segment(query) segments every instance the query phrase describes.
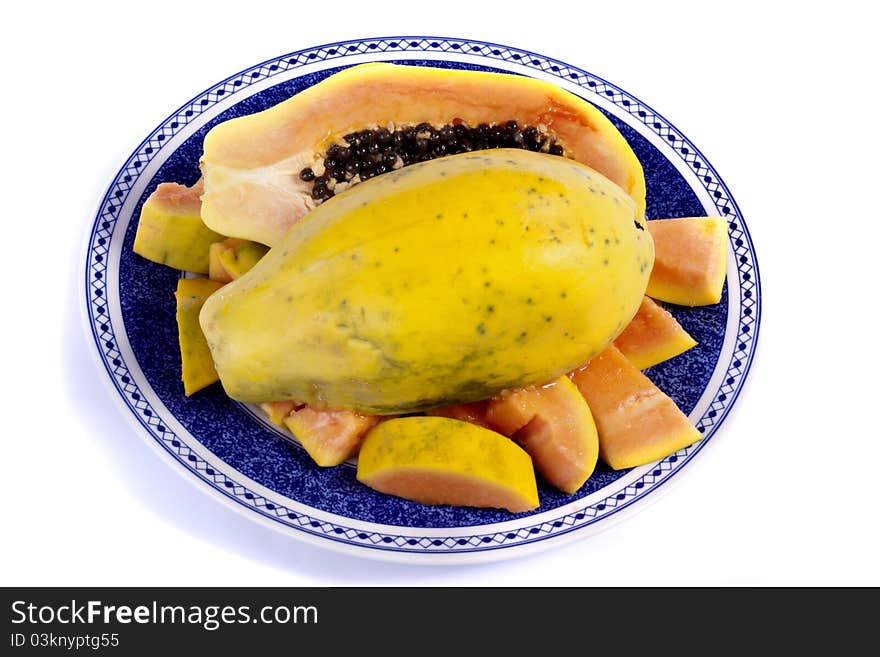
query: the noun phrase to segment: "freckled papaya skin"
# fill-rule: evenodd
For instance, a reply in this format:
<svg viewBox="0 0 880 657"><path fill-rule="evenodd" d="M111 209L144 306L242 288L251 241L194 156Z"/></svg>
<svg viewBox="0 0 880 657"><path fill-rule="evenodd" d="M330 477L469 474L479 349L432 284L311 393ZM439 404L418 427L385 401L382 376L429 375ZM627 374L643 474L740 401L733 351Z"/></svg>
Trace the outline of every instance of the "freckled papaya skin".
<svg viewBox="0 0 880 657"><path fill-rule="evenodd" d="M221 123L206 135L201 165L205 183L202 216L207 225L225 235L249 239L271 246L279 242L287 229L316 205L309 194L310 185L298 179L299 170L311 164L316 154L351 131L376 126L428 123L442 126L457 118L472 126L516 120L523 126L545 125L566 149L566 155L587 164L613 181L632 197L640 217L645 213L645 182L642 167L629 145L610 121L590 103L550 83L517 75L373 63L348 68L265 111Z"/></svg>
<svg viewBox="0 0 880 657"><path fill-rule="evenodd" d="M632 199L611 182L585 165L558 157L524 151L503 149L456 155L406 167L357 185L318 207L293 229L249 272L210 297L199 316L224 388L232 398L252 402L291 399L383 415L412 412L488 398L503 389L547 382L589 360L622 331L639 307L653 263L653 243Z"/></svg>

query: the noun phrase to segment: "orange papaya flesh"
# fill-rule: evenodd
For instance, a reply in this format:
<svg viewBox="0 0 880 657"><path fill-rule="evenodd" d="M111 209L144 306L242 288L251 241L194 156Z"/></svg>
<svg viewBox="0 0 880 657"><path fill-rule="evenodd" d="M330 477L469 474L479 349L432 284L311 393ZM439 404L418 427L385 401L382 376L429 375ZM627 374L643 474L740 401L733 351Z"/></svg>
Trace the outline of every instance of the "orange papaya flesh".
<svg viewBox="0 0 880 657"><path fill-rule="evenodd" d="M292 412L283 419L284 423L318 465L324 467L339 465L357 454L364 436L368 430L378 423L379 417L365 415L342 409L320 409L310 406L305 406L300 409Z"/></svg>
<svg viewBox="0 0 880 657"><path fill-rule="evenodd" d="M597 462L599 448L596 427L590 410L584 398L568 377L564 376L548 385L515 390L492 399L489 403L486 417L496 430L511 437L529 454L538 472L553 486L570 494L576 492L591 475Z"/></svg>
<svg viewBox="0 0 880 657"><path fill-rule="evenodd" d="M285 426L284 419L293 412L303 407L305 405L289 400L283 400L279 401L265 402L259 404L260 408L265 412L271 422L277 426L281 427Z"/></svg>
<svg viewBox="0 0 880 657"><path fill-rule="evenodd" d="M484 400L476 402L452 405L427 411L425 415L445 417L460 420L486 428L491 429L496 429L490 423L486 415L489 404L489 400Z"/></svg>
<svg viewBox="0 0 880 657"><path fill-rule="evenodd" d="M633 320L615 340L614 344L638 369L642 370L674 357L695 346L696 342L681 326L668 311L648 297L645 297Z"/></svg>
<svg viewBox="0 0 880 657"><path fill-rule="evenodd" d="M700 440L702 436L675 403L632 364L613 344L582 368L571 373L572 380L586 399L592 412L598 432L600 459L616 470L634 467L658 460Z"/></svg>
<svg viewBox="0 0 880 657"><path fill-rule="evenodd" d="M548 82L516 75L386 64L355 65L266 110L218 124L206 135L201 165L205 181L202 217L210 227L226 235L249 239L271 246L310 209L344 187L403 164L459 152L497 147L517 147L563 155L587 164L607 177L634 199L640 217L645 213L645 182L641 165L622 135L598 109L586 101Z"/></svg>
<svg viewBox="0 0 880 657"><path fill-rule="evenodd" d="M721 300L727 265L727 221L721 217L695 217L687 218L653 220L646 223L654 242L655 260L646 292L647 296L667 302L690 307L715 304Z"/></svg>

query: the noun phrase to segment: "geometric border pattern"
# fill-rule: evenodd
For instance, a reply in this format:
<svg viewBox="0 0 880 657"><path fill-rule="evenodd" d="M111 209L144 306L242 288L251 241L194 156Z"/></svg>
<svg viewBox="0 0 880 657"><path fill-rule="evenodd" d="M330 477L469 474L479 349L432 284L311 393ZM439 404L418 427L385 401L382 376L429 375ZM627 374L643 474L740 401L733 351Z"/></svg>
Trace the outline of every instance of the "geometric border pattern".
<svg viewBox="0 0 880 657"><path fill-rule="evenodd" d="M636 98L607 81L569 64L524 50L482 41L435 37L388 37L340 42L298 51L247 69L206 90L172 114L142 142L117 173L103 199L91 229L84 276L88 323L99 357L122 399L149 435L183 466L221 493L260 514L297 531L366 548L430 554L473 552L530 543L564 534L596 522L619 511L658 488L685 465L704 446L730 410L743 385L755 353L761 312L760 282L754 248L740 212L726 186L697 148L664 118ZM315 518L271 502L204 461L186 445L185 440L168 429L137 387L117 346L107 306L108 283L107 278L108 250L120 210L141 171L169 139L214 104L256 82L308 64L372 52L460 53L480 56L484 60L512 62L580 86L585 91L603 96L665 140L698 176L703 186L714 200L719 214L728 218L730 243L736 256L737 268L738 285L728 285L731 293L739 288L741 305L737 341L723 381L697 427L705 439L666 458L638 480L598 502L546 522L521 527L511 531L463 535L474 528L449 529L449 536L414 536L357 529Z"/></svg>

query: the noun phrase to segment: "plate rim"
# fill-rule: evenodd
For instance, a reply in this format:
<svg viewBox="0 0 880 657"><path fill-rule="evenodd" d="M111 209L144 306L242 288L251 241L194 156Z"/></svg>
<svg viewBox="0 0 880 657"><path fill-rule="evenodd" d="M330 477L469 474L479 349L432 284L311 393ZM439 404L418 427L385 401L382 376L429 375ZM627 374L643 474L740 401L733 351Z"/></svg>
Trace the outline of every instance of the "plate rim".
<svg viewBox="0 0 880 657"><path fill-rule="evenodd" d="M593 74L555 59L526 50L482 40L426 36L387 36L339 41L303 49L264 61L244 69L209 87L180 106L147 135L125 160L124 164L113 176L94 213L90 214L89 229L84 236L85 248L80 249L81 265L85 285L79 285L81 316L92 356L101 373L101 379L110 391L116 405L136 430L161 454L166 454L178 464L177 470L195 484L193 474L208 487L197 486L243 514L285 534L315 545L333 548L347 553L387 560L423 563L449 563L452 556L456 563L491 560L523 555L574 540L605 529L646 506L645 502L655 501L660 495L654 494L669 489L668 482L680 479L675 477L709 442L732 409L748 377L754 358L759 335L762 303L760 275L753 242L737 205L724 182L699 149L665 118L631 94ZM201 473L196 466L189 466L183 457L192 462L191 454L174 453L170 445L153 434L148 425L129 403L123 391L119 387L102 351L92 311L95 299L88 294L94 283L90 275L94 270L90 263L95 254L91 249L100 228L109 218L114 229L116 219L111 194L134 161L144 153L161 152L161 137L151 151L150 146L169 124L181 113L191 112L191 118L180 125L181 129L201 114L191 109L198 103L200 107L209 108L229 92L221 92L226 86L239 80L235 86L242 89L277 72L286 72L279 65L285 60L307 58L304 65L346 57L353 54L363 54L365 46L369 51L382 52L414 53L435 61L451 61L443 58L443 54L451 50L488 60L484 63L489 66L493 58L529 67L528 63L521 61L524 56L541 63L544 73L555 68L551 74L561 78L560 73L565 72L581 87L580 78L586 79L590 87L587 92L598 93L594 87L604 85L606 94L615 105L621 106L615 95L633 102L642 116L636 119L646 124L648 115L666 131L673 148L677 146L676 141L701 161L703 169L714 178L716 191L721 190L723 199L730 211L718 214L732 216L738 223L734 231L729 230L730 241L734 242L732 232L740 232L745 251L749 253L749 269L753 276L752 287L754 296L750 307L754 308L748 349L734 385L716 420L707 429L707 436L695 445L677 452L653 465L656 472L664 463L668 466L648 488L625 496L606 513L599 513L586 522L572 524L566 528L543 532L539 530L534 538L525 537L507 544L503 542L480 545L485 537L478 534L468 537L481 539L476 545L461 545L461 530L478 531L481 525L443 528L450 536L443 543L453 539L453 544L442 550L393 547L387 536L378 536L380 544L372 544L354 541L344 533L333 535L325 531L319 532L295 525L270 516L253 504L247 504L234 489L226 492L219 486L211 470L218 471L205 463ZM586 509L580 509L575 513L566 513L567 504L548 511L559 513L555 525L563 518L580 514L582 520ZM463 52L462 46L490 48L494 56L489 56L482 52ZM218 458L223 465L240 478L245 476ZM342 48L359 48L358 52L331 53ZM404 48L392 49L388 44L403 42ZM536 514L529 514L513 521L527 521ZM398 527L402 531L434 528ZM254 73L269 68L269 73L255 77ZM535 527L524 526L515 532L531 530ZM402 534L395 537L411 540L410 536ZM124 205L124 200L115 205L118 210ZM207 101L212 93L216 96L213 102ZM110 324L110 313L106 312L106 322ZM362 522L355 519L341 517L351 521ZM738 325L742 329L742 314ZM272 503L264 499L264 506ZM105 251L109 254L109 242ZM742 292L742 280L738 286ZM743 273L737 263L739 274ZM251 82L242 82L249 77ZM731 368L727 366L728 377Z"/></svg>

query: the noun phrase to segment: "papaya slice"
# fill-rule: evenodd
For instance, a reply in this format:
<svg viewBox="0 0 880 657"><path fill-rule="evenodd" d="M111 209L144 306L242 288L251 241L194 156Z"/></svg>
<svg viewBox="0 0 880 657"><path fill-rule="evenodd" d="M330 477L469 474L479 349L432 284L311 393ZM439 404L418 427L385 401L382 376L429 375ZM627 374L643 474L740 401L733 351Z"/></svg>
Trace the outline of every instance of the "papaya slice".
<svg viewBox="0 0 880 657"><path fill-rule="evenodd" d="M638 369L642 370L679 355L698 344L681 326L670 313L648 297L644 297L640 307L632 321L615 340L614 344Z"/></svg>
<svg viewBox="0 0 880 657"><path fill-rule="evenodd" d="M496 147L523 148L567 156L591 166L622 188L635 202L640 217L645 213L645 183L642 168L631 148L610 121L590 103L547 82L517 75L374 63L348 68L265 111L220 123L206 134L201 166L205 182L202 217L208 226L223 234L255 241L271 246L310 209L336 192L363 179L409 163L455 153Z"/></svg>
<svg viewBox="0 0 880 657"><path fill-rule="evenodd" d="M466 422L443 417L418 417L414 416L385 421L373 428L364 439L359 455L357 477L359 481L381 492L430 505L445 504L465 506L503 508L513 512L527 511L538 507L537 484L529 455L513 442L500 434Z"/></svg>
<svg viewBox="0 0 880 657"><path fill-rule="evenodd" d="M209 266L208 277L212 280L223 283L233 282L234 278L230 272L226 270L220 257L222 253L232 249L237 245L246 243L248 241L235 238L229 238L225 240L211 244L209 248Z"/></svg>
<svg viewBox="0 0 880 657"><path fill-rule="evenodd" d="M304 405L288 400L282 400L280 401L263 402L259 404L260 408L265 412L271 422L277 426L281 427L285 426L284 421L286 417Z"/></svg>
<svg viewBox="0 0 880 657"><path fill-rule="evenodd" d="M445 417L467 422L489 429L494 429L487 417L487 412L489 405L489 400L484 400L480 401L453 405L427 411L426 415Z"/></svg>
<svg viewBox="0 0 880 657"><path fill-rule="evenodd" d="M245 274L268 252L268 248L263 245L246 240L234 238L229 238L223 241L211 244L209 251L209 278L225 283L231 282Z"/></svg>
<svg viewBox="0 0 880 657"><path fill-rule="evenodd" d="M721 217L695 217L648 221L647 225L654 241L655 259L646 294L651 297L667 302L690 307L715 304L720 301L726 274L727 252L727 221Z"/></svg>
<svg viewBox="0 0 880 657"><path fill-rule="evenodd" d="M613 344L582 368L571 374L572 380L586 399L595 419L598 435L600 458L615 470L629 468L658 460L700 440L702 436L672 400L639 371Z"/></svg>
<svg viewBox="0 0 880 657"><path fill-rule="evenodd" d="M579 490L593 472L598 458L599 446L596 427L589 407L578 389L566 375L548 385L520 389L496 397L489 403L485 418L501 433L512 437L530 455L537 470L552 486L570 494Z"/></svg>
<svg viewBox="0 0 880 657"><path fill-rule="evenodd" d="M190 188L174 183L161 183L143 205L141 211L133 248L134 252L152 261L185 271L203 274L209 273L209 248L212 243L225 239L222 235L208 228L200 217L202 185L201 180Z"/></svg>
<svg viewBox="0 0 880 657"><path fill-rule="evenodd" d="M341 409L319 409L308 405L299 410L292 412L282 420L317 464L323 468L338 465L357 454L364 434L378 422L379 418Z"/></svg>
<svg viewBox="0 0 880 657"><path fill-rule="evenodd" d="M199 323L199 313L206 299L223 285L205 278L194 278L190 279L180 278L175 295L177 307L176 312L182 369L182 378L186 397L219 380L207 342Z"/></svg>
<svg viewBox="0 0 880 657"><path fill-rule="evenodd" d="M219 254L219 258L224 270L230 274L235 279L240 278L257 264L268 251L267 247L261 244L249 241L244 241L244 243L224 251Z"/></svg>

